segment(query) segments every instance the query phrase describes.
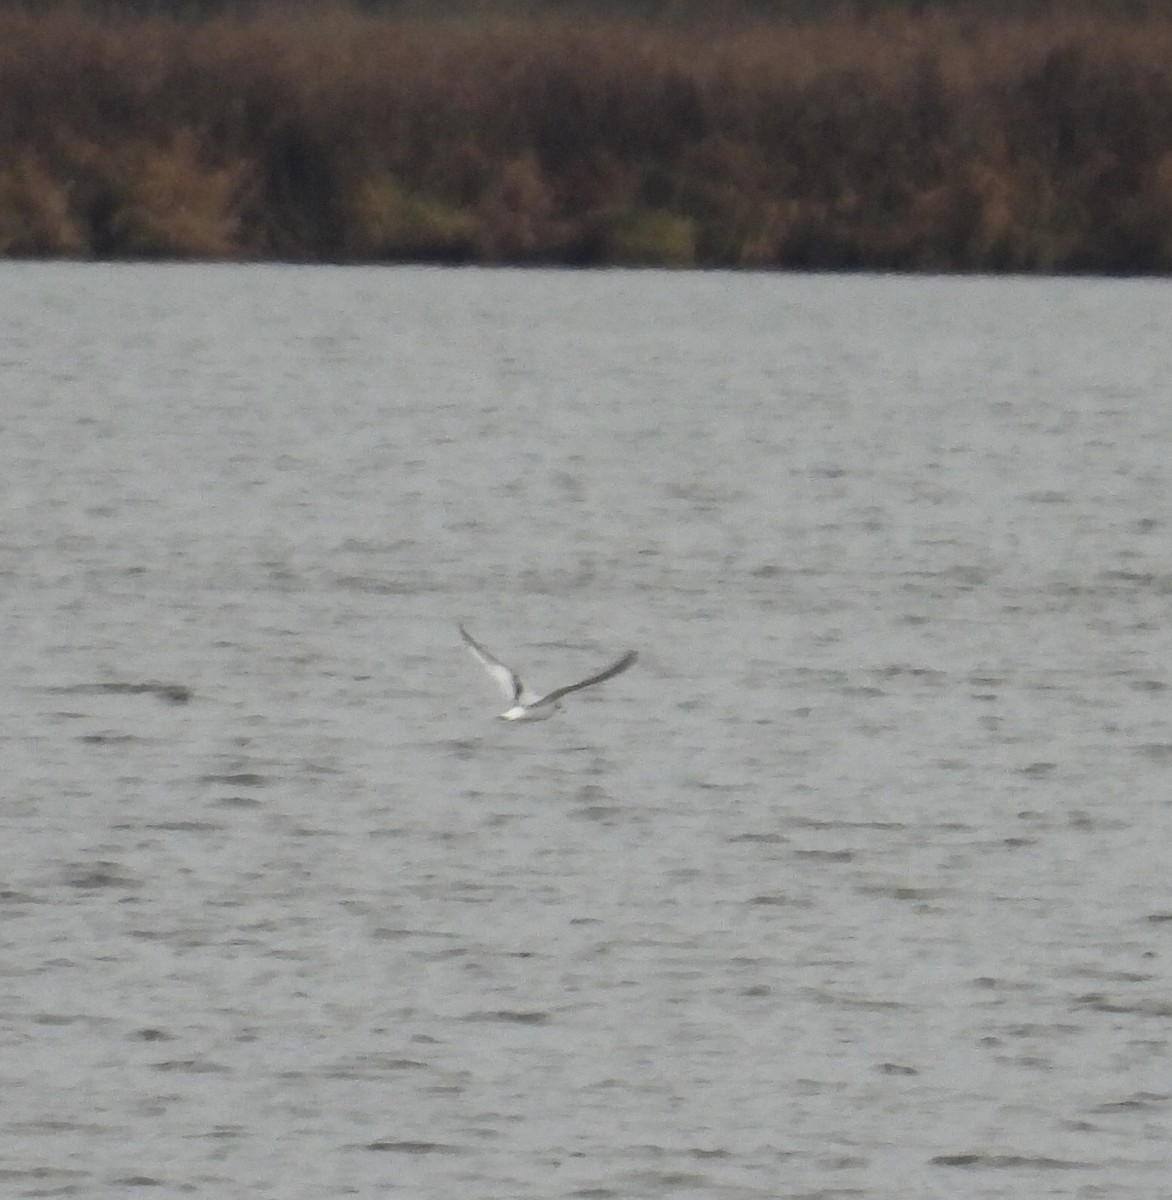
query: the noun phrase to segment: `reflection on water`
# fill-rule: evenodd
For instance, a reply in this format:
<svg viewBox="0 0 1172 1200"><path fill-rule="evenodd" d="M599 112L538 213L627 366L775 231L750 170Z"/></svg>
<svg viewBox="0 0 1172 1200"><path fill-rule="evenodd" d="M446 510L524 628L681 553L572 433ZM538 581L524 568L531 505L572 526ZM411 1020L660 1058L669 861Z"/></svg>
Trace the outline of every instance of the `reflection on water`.
<svg viewBox="0 0 1172 1200"><path fill-rule="evenodd" d="M157 1194L496 1196L1155 1196L1168 1176L1169 824L1167 467L1172 427L1162 392L1171 344L1159 283L297 269L10 265L1 284L9 325L2 455L5 799L0 837L7 1186L13 1196ZM535 727L495 722L492 691L459 642L458 620L550 684L636 645L633 670Z"/></svg>

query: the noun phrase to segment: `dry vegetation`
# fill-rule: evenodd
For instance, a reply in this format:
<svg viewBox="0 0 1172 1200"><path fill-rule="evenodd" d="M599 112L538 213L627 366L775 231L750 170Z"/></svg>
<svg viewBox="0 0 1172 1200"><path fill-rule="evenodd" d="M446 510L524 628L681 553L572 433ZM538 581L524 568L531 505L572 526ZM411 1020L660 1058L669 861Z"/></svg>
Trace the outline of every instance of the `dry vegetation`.
<svg viewBox="0 0 1172 1200"><path fill-rule="evenodd" d="M0 12L0 255L679 264L949 270L1172 271L1172 16L1054 15L983 17L972 10L672 28L620 21L421 22L353 10L285 7L183 20L152 16L121 20L69 8Z"/></svg>

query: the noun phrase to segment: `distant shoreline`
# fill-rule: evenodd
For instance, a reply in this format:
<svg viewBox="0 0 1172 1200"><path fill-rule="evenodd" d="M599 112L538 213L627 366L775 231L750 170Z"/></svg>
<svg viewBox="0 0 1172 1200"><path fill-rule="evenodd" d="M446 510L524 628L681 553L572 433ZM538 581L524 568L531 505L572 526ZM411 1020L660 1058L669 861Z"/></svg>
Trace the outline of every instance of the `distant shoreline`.
<svg viewBox="0 0 1172 1200"><path fill-rule="evenodd" d="M1172 272L1172 16L1041 15L980 17L975 10L670 27L612 19L419 22L343 8L273 6L236 16L111 18L73 8L0 11L0 256L18 258L685 267L881 271L1166 274Z"/></svg>

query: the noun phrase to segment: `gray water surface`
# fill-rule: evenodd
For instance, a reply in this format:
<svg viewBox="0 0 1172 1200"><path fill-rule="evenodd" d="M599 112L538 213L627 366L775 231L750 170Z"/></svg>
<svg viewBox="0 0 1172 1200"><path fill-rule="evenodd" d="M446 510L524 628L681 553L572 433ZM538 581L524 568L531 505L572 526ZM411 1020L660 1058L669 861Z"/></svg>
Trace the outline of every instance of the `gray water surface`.
<svg viewBox="0 0 1172 1200"><path fill-rule="evenodd" d="M492 1198L1154 1199L1172 1180L1172 797L1170 517L1172 294L1159 282L8 264L0 270L0 706L0 1190L4 1195ZM502 701L459 641L459 620L540 688L570 681L637 647L638 666L535 726L493 721Z"/></svg>

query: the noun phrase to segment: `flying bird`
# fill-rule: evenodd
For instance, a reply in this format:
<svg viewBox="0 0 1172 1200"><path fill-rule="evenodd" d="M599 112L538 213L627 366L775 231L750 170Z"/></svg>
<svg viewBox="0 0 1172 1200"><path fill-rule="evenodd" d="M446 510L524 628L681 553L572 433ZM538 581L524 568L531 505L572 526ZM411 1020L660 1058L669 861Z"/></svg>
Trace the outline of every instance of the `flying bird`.
<svg viewBox="0 0 1172 1200"><path fill-rule="evenodd" d="M581 681L555 689L541 696L535 696L528 692L518 675L480 644L460 625L459 630L470 651L492 677L510 703L510 707L499 715L499 719L514 721L546 720L561 708L559 701L566 695L604 682L627 670L638 658L637 652L632 650L602 671Z"/></svg>

